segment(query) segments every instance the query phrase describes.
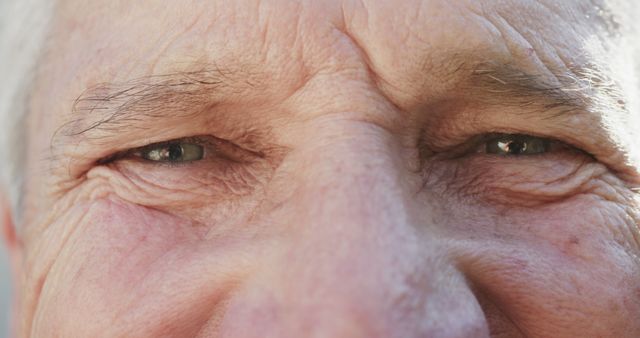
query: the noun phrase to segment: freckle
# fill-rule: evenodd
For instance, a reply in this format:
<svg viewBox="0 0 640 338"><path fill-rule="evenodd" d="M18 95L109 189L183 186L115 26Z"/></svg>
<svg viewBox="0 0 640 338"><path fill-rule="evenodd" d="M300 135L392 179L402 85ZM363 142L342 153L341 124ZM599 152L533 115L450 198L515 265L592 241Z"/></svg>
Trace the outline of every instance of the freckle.
<svg viewBox="0 0 640 338"><path fill-rule="evenodd" d="M528 56L532 56L535 52L535 49L533 48L527 48L526 51L528 55Z"/></svg>
<svg viewBox="0 0 640 338"><path fill-rule="evenodd" d="M578 254L577 251L579 250L580 246L580 241L579 237L575 235L571 235L566 241L563 246L562 251L563 253L567 255L574 256Z"/></svg>
<svg viewBox="0 0 640 338"><path fill-rule="evenodd" d="M569 243L575 245L579 245L580 243L580 239L576 236L571 236L569 240Z"/></svg>

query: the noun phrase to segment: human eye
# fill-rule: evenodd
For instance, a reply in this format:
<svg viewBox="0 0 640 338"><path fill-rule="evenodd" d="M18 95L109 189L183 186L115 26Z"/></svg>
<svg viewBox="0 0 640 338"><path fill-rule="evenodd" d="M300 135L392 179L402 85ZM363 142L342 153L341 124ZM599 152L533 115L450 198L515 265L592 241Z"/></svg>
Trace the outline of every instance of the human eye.
<svg viewBox="0 0 640 338"><path fill-rule="evenodd" d="M535 136L520 134L500 134L491 136L483 144L484 151L489 154L504 156L514 156L537 155L548 153L553 150L551 145L558 144L549 139Z"/></svg>
<svg viewBox="0 0 640 338"><path fill-rule="evenodd" d="M125 190L143 196L160 196L164 199L176 198L175 203L182 203L194 196L209 196L218 199L231 199L235 196L248 194L259 184L258 178L267 172L267 165L261 154L246 149L232 142L207 135L202 135L155 142L117 152L99 161L96 170L116 179L117 186L125 185L130 187Z"/></svg>
<svg viewBox="0 0 640 338"><path fill-rule="evenodd" d="M530 205L538 203L542 204L587 192L592 184L597 180L601 180L609 174L608 168L579 147L555 137L517 133L486 133L470 137L459 145L443 148L425 161L426 186L430 186L436 191L441 187L446 187L446 191L458 193L474 199L500 203Z"/></svg>
<svg viewBox="0 0 640 338"><path fill-rule="evenodd" d="M589 154L578 147L571 144L549 136L542 136L523 133L512 133L490 132L478 134L474 136L468 136L461 141L454 143L454 141L446 142L447 145L438 147L437 151L429 150L425 152L436 159L467 159L472 158L489 161L497 161L505 164L512 160L525 160L544 161L546 157L553 156L556 158L561 155L573 155L578 154L590 158Z"/></svg>
<svg viewBox="0 0 640 338"><path fill-rule="evenodd" d="M205 147L202 145L189 140L176 140L172 141L154 144L146 146L137 151L137 154L143 159L151 162L182 163L198 161L202 160L205 155Z"/></svg>
<svg viewBox="0 0 640 338"><path fill-rule="evenodd" d="M219 164L230 161L235 161L240 162L247 159L247 154L242 151L242 149L227 141L210 136L194 136L155 142L117 152L100 160L98 164L107 164L131 161L146 165L179 166L184 166L199 167L214 164Z"/></svg>

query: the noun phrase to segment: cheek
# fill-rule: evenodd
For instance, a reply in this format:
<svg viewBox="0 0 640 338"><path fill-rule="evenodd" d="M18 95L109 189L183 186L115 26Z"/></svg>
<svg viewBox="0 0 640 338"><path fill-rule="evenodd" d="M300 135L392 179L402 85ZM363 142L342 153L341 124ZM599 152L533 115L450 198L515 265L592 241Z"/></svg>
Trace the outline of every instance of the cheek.
<svg viewBox="0 0 640 338"><path fill-rule="evenodd" d="M179 248L181 244L193 241L198 237L186 230L187 224L182 220L160 212L114 200L103 200L95 202L89 209L88 213L82 218L86 223L78 224L77 231L66 246L58 259L78 268L76 279L93 279L96 287L100 289L118 287L113 284L114 280L127 286L135 285L140 282L139 278L141 269L149 269L155 260L162 256ZM89 276L91 272L100 274L101 276ZM105 276L112 280L104 280Z"/></svg>
<svg viewBox="0 0 640 338"><path fill-rule="evenodd" d="M58 256L46 277L37 312L35 335L50 335L54 331L60 336L117 336L131 334L135 336L194 335L212 313L217 304L232 287L244 265L232 256L238 243L230 241L223 243L202 240L202 236L188 222L164 213L116 200L105 199L93 202ZM72 324L63 318L75 318Z"/></svg>
<svg viewBox="0 0 640 338"><path fill-rule="evenodd" d="M539 208L502 211L487 220L476 224L484 232L476 231L477 238L463 245L463 265L469 277L481 293L491 300L495 305L525 327L537 328L538 333L558 334L559 330L591 330L591 334L598 332L598 327L617 328L622 336L630 330L640 330L640 325L633 320L640 311L640 304L636 301L640 287L640 268L635 248L630 245L629 236L625 235L633 224L632 219L621 204L607 201L592 195L581 195L563 202ZM583 323L581 318L598 318L598 323ZM581 323L579 328L566 323ZM609 336L610 332L602 332L603 336Z"/></svg>

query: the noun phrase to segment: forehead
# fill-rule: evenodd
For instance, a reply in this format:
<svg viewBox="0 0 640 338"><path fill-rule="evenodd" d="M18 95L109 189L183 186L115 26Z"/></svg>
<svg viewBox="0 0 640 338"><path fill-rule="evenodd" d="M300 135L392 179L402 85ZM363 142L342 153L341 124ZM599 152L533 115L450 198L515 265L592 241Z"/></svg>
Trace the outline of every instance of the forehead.
<svg viewBox="0 0 640 338"><path fill-rule="evenodd" d="M634 63L628 27L638 6L629 1L605 0L491 0L483 1L461 0L333 0L313 1L279 0L141 1L137 2L61 0L58 4L49 43L31 97L33 133L30 146L38 148L30 162L39 163L39 156L49 150L55 133L79 117L73 111L78 98L89 89L104 84L126 84L128 88L137 88L135 80L213 68L228 81L252 88L251 95L238 95L238 117L251 122L274 120L285 114L307 114L320 106L330 114L332 98L343 98L338 109L349 112L351 101L360 100L360 107L371 107L370 93L374 92L405 112L416 113L424 102L434 102L455 91L465 73L457 71L473 63L493 62L544 77L551 82L562 74L586 67L606 76L587 79L587 83L612 80L623 88L630 107L638 96L636 79L630 70ZM620 114L602 123L609 134L617 133L614 143L635 149L635 122ZM253 106L254 101L269 100L269 116ZM294 92L303 92L293 104L278 105ZM351 95L358 86L368 86L362 95ZM608 115L605 110L595 110L595 115ZM317 80L312 86L309 79ZM633 157L640 159L640 152Z"/></svg>
<svg viewBox="0 0 640 338"><path fill-rule="evenodd" d="M86 89L105 82L121 82L146 76L171 73L205 65L219 67L253 84L263 83L265 95L277 96L296 88L311 75L325 72L346 73L365 68L379 79L377 85L403 109L426 99L424 95L436 97L455 88L457 71L467 63L487 61L513 65L528 72L550 77L582 65L606 64L617 51L613 48L625 6L611 2L597 1L497 1L399 0L395 1L339 0L307 1L284 0L184 1L167 3L163 1L130 2L65 0L58 5L50 49L46 59L45 83L56 83L42 92L43 102L60 102L59 97L71 102ZM71 109L62 109L58 116L65 116Z"/></svg>
<svg viewBox="0 0 640 338"><path fill-rule="evenodd" d="M605 36L617 27L616 9L620 6L590 1L492 1L406 0L389 1L345 0L303 1L288 0L184 1L167 3L162 1L126 2L65 0L58 8L54 35L56 50L63 51L67 61L78 66L109 73L146 73L170 63L251 59L256 62L289 63L296 57L309 63L330 62L331 56L346 52L340 30L368 55L377 58L371 62L403 67L416 64L438 72L438 66L454 54L490 53L492 57L521 58L530 63L546 62L553 66L595 53L585 49L585 39L595 36Z"/></svg>

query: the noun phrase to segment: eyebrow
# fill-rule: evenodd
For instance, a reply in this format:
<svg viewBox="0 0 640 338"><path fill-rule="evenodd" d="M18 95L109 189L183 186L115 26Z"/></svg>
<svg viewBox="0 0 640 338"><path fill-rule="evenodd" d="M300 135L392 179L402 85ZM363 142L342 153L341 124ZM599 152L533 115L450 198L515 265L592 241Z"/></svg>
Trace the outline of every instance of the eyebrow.
<svg viewBox="0 0 640 338"><path fill-rule="evenodd" d="M473 67L469 81L469 90L476 95L476 99L490 104L501 105L532 106L537 104L542 107L546 119L551 119L563 117L577 113L596 113L605 111L626 111L624 96L619 86L595 66L582 66L553 72L553 77L541 74L532 74L509 64L479 63Z"/></svg>
<svg viewBox="0 0 640 338"><path fill-rule="evenodd" d="M96 130L107 131L135 125L142 120L161 118L169 116L187 118L199 109L215 104L215 93L229 87L233 81L228 72L216 67L197 71L179 72L148 76L121 83L101 83L85 90L74 102L72 108L72 121L66 124L62 129L62 133L66 136L73 136L86 135L89 131Z"/></svg>
<svg viewBox="0 0 640 338"><path fill-rule="evenodd" d="M232 88L237 92L239 75L217 66L196 71L178 72L143 77L120 83L102 83L85 90L74 102L72 109L73 120L60 129L67 137L82 136L92 139L100 136L91 136L93 130L108 133L120 132L134 128L149 129L149 121L166 118L188 118L216 104L216 99L222 100L220 93ZM497 106L507 105L537 107L536 112L542 112L542 119L559 119L578 113L595 113L603 109L624 109L623 97L615 83L607 79L603 72L594 68L584 67L567 70L550 79L548 75L532 74L510 64L490 62L475 63L471 68L459 67L457 71L466 71L464 83L459 89L472 93L473 100ZM246 85L251 85L250 80L239 80Z"/></svg>

